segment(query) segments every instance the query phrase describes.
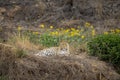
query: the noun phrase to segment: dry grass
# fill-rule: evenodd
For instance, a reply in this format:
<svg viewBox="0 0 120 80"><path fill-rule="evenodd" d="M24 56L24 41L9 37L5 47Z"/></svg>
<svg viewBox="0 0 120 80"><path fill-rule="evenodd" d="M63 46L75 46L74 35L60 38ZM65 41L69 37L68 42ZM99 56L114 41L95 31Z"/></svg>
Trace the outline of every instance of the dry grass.
<svg viewBox="0 0 120 80"><path fill-rule="evenodd" d="M119 80L120 78L120 76L114 71L113 71L111 67L109 67L104 62L88 58L84 56L84 59L81 55L79 56L61 56L43 57L37 57L33 55L27 55L24 57L20 58L16 57L17 52L16 51L17 49L12 47L12 46L7 45L3 44L0 44L0 74L1 72L0 76L7 76L8 78L8 80Z"/></svg>
<svg viewBox="0 0 120 80"><path fill-rule="evenodd" d="M20 49L31 51L40 50L44 48L44 47L40 45L36 45L31 42L30 41L28 36L22 36L22 37L19 35L13 35L12 40L11 38L8 42L8 44L10 44Z"/></svg>
<svg viewBox="0 0 120 80"><path fill-rule="evenodd" d="M9 45L4 44L0 43L0 76L2 76L7 75L9 68L8 66L14 61L15 61L14 58L15 60L15 55L16 51L15 53L15 48ZM12 54L11 55L11 53L12 53Z"/></svg>
<svg viewBox="0 0 120 80"><path fill-rule="evenodd" d="M63 21L58 25L61 26L66 26L64 27L68 26L72 26L72 25L80 23L80 20L65 20L67 21Z"/></svg>

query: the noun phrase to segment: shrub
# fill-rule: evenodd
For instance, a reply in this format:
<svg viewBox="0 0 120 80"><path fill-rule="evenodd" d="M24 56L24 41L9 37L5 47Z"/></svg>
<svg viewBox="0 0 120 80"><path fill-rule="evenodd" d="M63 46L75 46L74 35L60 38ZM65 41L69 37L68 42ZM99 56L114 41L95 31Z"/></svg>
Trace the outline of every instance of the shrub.
<svg viewBox="0 0 120 80"><path fill-rule="evenodd" d="M90 55L96 56L105 61L107 61L113 64L113 65L120 66L120 34L111 33L109 34L103 34L99 35L94 38L89 42L88 41L88 45L87 43Z"/></svg>
<svg viewBox="0 0 120 80"><path fill-rule="evenodd" d="M59 37L52 36L47 34L44 34L40 36L39 42L45 46L49 47L58 45L59 43Z"/></svg>

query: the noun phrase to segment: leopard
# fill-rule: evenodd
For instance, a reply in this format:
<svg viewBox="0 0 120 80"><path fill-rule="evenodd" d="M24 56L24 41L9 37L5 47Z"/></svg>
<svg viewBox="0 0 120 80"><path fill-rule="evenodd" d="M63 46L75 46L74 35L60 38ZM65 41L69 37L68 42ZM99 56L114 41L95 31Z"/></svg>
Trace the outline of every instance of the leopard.
<svg viewBox="0 0 120 80"><path fill-rule="evenodd" d="M42 50L41 50L36 54L34 55L39 56L46 56L59 55L69 55L70 53L69 44L66 42L60 42L59 46L58 47L54 47L46 48Z"/></svg>

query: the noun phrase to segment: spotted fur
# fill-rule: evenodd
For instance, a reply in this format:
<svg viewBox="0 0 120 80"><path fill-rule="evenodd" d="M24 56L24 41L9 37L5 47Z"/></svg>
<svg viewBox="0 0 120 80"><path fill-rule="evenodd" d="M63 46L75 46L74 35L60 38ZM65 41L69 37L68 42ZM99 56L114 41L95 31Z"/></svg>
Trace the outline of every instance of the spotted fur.
<svg viewBox="0 0 120 80"><path fill-rule="evenodd" d="M68 55L70 53L69 50L69 44L65 42L61 42L59 46L60 47L53 47L41 50L41 51L34 55L39 56L44 56L57 55Z"/></svg>

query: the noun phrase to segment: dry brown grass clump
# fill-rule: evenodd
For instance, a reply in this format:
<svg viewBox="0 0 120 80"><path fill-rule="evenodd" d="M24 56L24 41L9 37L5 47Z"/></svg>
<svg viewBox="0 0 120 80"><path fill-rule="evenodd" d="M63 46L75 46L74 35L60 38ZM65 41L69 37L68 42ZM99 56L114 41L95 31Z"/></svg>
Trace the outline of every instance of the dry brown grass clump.
<svg viewBox="0 0 120 80"><path fill-rule="evenodd" d="M23 57L19 58L15 55L17 54L16 49L10 46L2 44L0 44L0 63L3 63L1 64L0 65L0 76L5 75L10 79L8 80L119 80L120 78L120 76L103 62L96 60L90 59L86 57L87 58L80 56L60 56L42 57L37 57L33 55L27 55Z"/></svg>
<svg viewBox="0 0 120 80"><path fill-rule="evenodd" d="M9 40L7 43L10 44L15 47L21 49L29 51L35 51L40 50L44 48L43 46L39 44L40 45L35 44L31 42L30 41L28 36L12 35L13 37L10 39Z"/></svg>

